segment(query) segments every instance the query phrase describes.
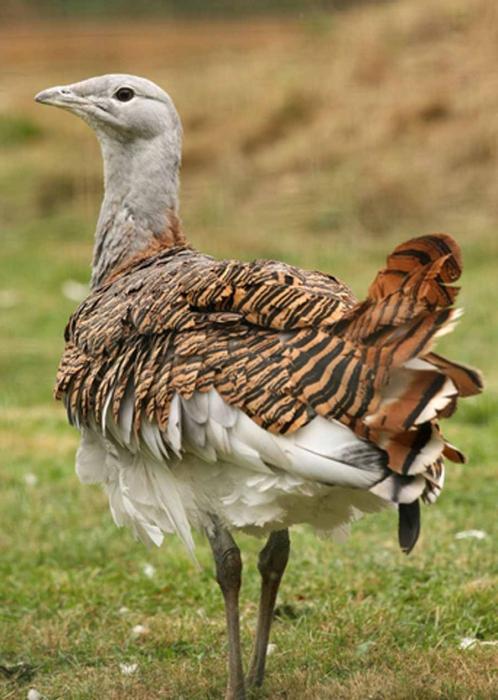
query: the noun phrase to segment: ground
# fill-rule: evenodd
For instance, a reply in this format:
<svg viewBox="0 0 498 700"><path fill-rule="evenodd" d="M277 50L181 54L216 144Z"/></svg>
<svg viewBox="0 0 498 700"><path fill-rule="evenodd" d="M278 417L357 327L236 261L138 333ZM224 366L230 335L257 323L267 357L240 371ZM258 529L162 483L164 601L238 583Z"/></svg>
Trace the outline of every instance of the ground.
<svg viewBox="0 0 498 700"><path fill-rule="evenodd" d="M436 507L424 508L422 539L408 559L397 550L395 513L362 520L346 543L325 542L303 527L293 531L291 560L282 588L263 698L314 699L498 698L497 649L498 629L496 611L496 436L498 428L497 202L498 24L494 2L403 0L397 3L371 3L334 15L305 14L298 19L138 24L25 24L0 28L0 81L0 226L1 230L0 325L0 433L2 477L0 539L0 666L25 662L31 669L0 681L0 698L25 698L31 686L50 699L219 698L225 682L223 607L204 540L199 539L200 571L192 565L178 541L169 538L161 549L149 551L113 525L101 490L79 485L72 469L77 436L50 395L65 322L76 302L70 299L87 280L94 224L101 191L100 157L92 133L72 116L33 104L32 95L43 88L109 71L129 71L153 78L172 93L184 120L185 154L182 183L182 219L193 244L217 256L274 257L340 275L361 297L390 248L403 239L433 230L448 230L462 243L465 265L461 302L466 312L454 335L440 344L445 353L483 368L488 386L485 395L464 402L444 430L469 456L468 466L449 465L446 489ZM240 536L245 569L241 616L247 654L256 614L258 541ZM486 533L483 538L457 539L457 533L472 529ZM465 636L479 640L468 649L459 648ZM120 665L138 664L135 672L125 676Z"/></svg>

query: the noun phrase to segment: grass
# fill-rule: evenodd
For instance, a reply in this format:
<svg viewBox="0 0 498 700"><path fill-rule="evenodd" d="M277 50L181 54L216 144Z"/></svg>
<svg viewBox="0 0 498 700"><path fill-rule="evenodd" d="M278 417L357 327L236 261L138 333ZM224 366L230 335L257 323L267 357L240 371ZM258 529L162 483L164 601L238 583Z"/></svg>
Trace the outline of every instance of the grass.
<svg viewBox="0 0 498 700"><path fill-rule="evenodd" d="M498 368L493 351L498 342L496 204L496 96L494 73L498 53L492 2L437 4L404 0L301 22L267 20L223 23L95 27L26 25L0 28L0 60L13 69L2 74L0 127L1 253L0 302L0 436L2 477L0 539L0 665L26 664L26 673L0 679L1 699L25 698L31 686L50 699L219 698L225 681L223 612L206 545L199 538L200 573L192 566L178 542L170 537L161 550L148 551L113 525L101 490L79 485L72 469L78 436L66 424L63 409L50 400L65 321L76 304L61 293L66 281L86 282L101 183L99 151L90 132L68 115L32 105L31 95L44 87L111 70L128 70L150 76L169 88L183 116L185 128L182 216L193 243L218 256L275 257L336 273L362 295L389 250L403 238L436 228L450 230L462 244L466 264L461 301L467 312L455 333L441 343L441 350L484 369L488 388L484 396L464 402L444 430L471 458L468 466L449 465L446 489L436 507L423 509L423 537L409 559L397 551L395 518L390 512L361 521L346 543L329 542L300 527L292 535L292 558L283 584L263 698L487 699L498 697L497 648L487 644L460 650L462 637L498 640L496 612L496 435L498 431ZM255 619L258 579L255 563L260 542L240 536L245 568L241 618L247 657ZM454 539L457 532L474 528L487 532L486 539ZM125 677L119 667L137 662L137 672ZM131 631L140 623L148 632L136 638ZM146 563L156 567L152 579L143 574Z"/></svg>

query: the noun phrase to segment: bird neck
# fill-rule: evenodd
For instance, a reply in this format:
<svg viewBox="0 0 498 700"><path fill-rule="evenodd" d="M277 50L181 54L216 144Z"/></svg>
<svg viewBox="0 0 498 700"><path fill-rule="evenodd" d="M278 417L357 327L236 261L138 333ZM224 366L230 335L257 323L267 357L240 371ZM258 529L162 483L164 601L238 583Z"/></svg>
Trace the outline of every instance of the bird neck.
<svg viewBox="0 0 498 700"><path fill-rule="evenodd" d="M91 288L96 287L118 270L129 265L132 260L149 256L171 246L186 244L177 216L178 202L180 152L168 139L167 133L154 139L129 142L118 142L103 135L99 135L104 162L105 193L97 225L92 267Z"/></svg>

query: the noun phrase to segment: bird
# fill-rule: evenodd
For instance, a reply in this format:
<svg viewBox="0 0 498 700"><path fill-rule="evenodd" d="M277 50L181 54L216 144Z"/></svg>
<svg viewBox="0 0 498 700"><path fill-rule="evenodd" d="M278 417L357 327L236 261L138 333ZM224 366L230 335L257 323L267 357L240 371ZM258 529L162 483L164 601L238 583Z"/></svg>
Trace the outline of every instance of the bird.
<svg viewBox="0 0 498 700"><path fill-rule="evenodd" d="M224 599L228 641L226 700L244 700L251 688L262 686L275 601L290 552L289 528L303 522L322 532L342 534L362 515L390 508L398 512L398 543L406 554L415 546L420 530L420 501L433 504L443 488L445 459L462 464L465 455L442 436L439 423L455 411L458 399L479 393L484 385L479 371L435 353L436 338L452 330L461 314L455 304L462 265L461 251L452 236L441 233L418 236L398 245L374 279L364 300L358 300L348 286L332 275L271 260L218 260L191 247L179 219L179 177L182 143L182 124L171 97L151 80L127 74L109 74L43 90L35 98L37 102L62 108L82 118L96 133L103 156L104 196L96 228L90 291L67 322L64 350L56 378L55 397L64 402L69 422L82 433L75 468L82 483L103 483L115 525L128 527L145 545L161 545L165 534L176 533L195 559L194 529L205 533L213 554L216 579ZM239 611L242 559L233 535L240 531L268 539L258 557L261 587L254 646L246 676L241 653Z"/></svg>

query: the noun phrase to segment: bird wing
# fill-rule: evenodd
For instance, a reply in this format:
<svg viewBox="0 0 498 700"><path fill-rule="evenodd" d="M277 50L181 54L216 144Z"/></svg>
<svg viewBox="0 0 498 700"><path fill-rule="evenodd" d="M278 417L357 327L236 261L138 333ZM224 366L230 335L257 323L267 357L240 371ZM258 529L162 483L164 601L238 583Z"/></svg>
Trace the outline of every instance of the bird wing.
<svg viewBox="0 0 498 700"><path fill-rule="evenodd" d="M65 398L71 421L84 424L91 417L101 420L105 408L118 417L128 380L134 385L133 429L138 429L143 417L154 418L161 428L166 428L172 397L177 393L185 399L214 387L229 404L239 407L261 426L275 432L290 432L307 423L317 413L290 386L292 360L290 343L299 341L299 333L342 318L357 303L349 289L334 278L315 272L305 272L281 263L262 261L243 263L236 261L218 261L189 249L173 249L135 265L92 293L73 314L66 329L66 344L57 379L56 396Z"/></svg>
<svg viewBox="0 0 498 700"><path fill-rule="evenodd" d="M171 249L135 264L93 292L72 316L66 330L66 346L57 377L56 396L65 400L70 420L78 425L105 424L107 412L129 433L139 431L146 420L171 431L170 414L177 394L186 402L214 388L226 404L239 409L267 432L284 435L293 434L318 416L340 422L387 453L389 475L370 490L391 501L409 503L423 494L429 501L437 495L442 484L442 456L461 462L464 456L442 439L436 419L452 414L458 397L477 393L483 387L478 372L432 353L435 337L450 330L458 315L453 305L458 290L451 285L461 273L461 257L457 244L448 236L441 234L414 239L397 247L373 283L365 301L358 303L346 286L333 277L271 261L218 261L187 248ZM418 530L411 510L402 516L409 532Z"/></svg>

